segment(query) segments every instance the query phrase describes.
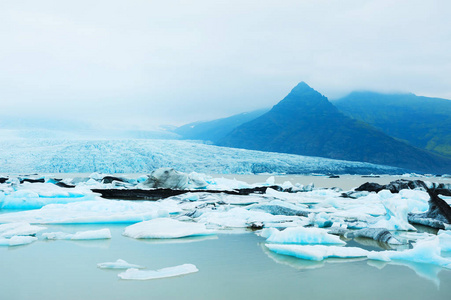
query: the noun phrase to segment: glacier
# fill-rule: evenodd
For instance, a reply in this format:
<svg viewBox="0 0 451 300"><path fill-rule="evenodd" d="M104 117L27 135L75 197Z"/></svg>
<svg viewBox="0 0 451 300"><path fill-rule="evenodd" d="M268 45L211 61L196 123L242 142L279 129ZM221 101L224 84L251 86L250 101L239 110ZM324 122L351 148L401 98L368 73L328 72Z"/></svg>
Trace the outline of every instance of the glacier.
<svg viewBox="0 0 451 300"><path fill-rule="evenodd" d="M268 173L299 174L322 173L347 174L402 174L406 171L398 168L367 163L345 161L305 156L255 151L222 147L186 141L174 140L144 140L140 139L120 140L68 140L46 139L9 139L0 141L0 172L7 173L15 173L19 170L25 173L90 173L94 171L108 173L139 173L148 172L161 167L171 167L183 172L195 172L215 174L245 174Z"/></svg>

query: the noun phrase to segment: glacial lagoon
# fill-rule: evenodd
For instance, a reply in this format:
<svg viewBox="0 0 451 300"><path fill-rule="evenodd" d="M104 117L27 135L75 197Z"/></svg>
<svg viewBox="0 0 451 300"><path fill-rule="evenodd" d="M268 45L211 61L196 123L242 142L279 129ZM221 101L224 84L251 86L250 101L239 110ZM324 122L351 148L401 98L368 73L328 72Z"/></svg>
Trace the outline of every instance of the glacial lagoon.
<svg viewBox="0 0 451 300"><path fill-rule="evenodd" d="M309 261L270 252L265 245L265 239L249 229L237 229L223 231L214 236L173 239L134 239L121 235L128 224L81 224L53 225L45 224L46 230L37 234L39 240L29 245L10 247L0 247L0 287L3 299L198 299L410 299L448 299L451 292L451 270L428 264L396 261L384 262L361 258L347 259L326 259L322 261ZM118 275L122 270L101 269L97 267L98 263L115 261L122 258L130 263L140 265L152 270L186 264L194 264L200 271L189 275L155 280L138 281L118 279ZM112 239L80 241L42 239L42 232L72 232L103 229L110 228ZM366 181L386 183L399 177L365 178L353 176L334 179L304 176L300 182L304 184L315 182L316 187L327 186L321 182L330 182L332 187L337 184L357 186ZM382 251L381 245L371 240L348 240L346 247L359 247L367 250ZM239 180L264 182L268 175L256 176L243 175ZM448 178L421 178L428 181L451 182ZM275 178L277 183L302 177L285 178L289 175ZM425 227L416 227L421 231L436 232ZM451 257L451 253L443 253L443 257ZM3 209L2 213L11 212Z"/></svg>

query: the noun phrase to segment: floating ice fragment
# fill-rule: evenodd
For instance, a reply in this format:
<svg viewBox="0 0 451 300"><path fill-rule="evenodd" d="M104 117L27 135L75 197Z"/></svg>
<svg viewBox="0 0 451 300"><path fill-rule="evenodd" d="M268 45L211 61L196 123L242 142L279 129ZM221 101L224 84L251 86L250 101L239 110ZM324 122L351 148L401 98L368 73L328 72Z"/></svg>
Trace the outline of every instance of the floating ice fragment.
<svg viewBox="0 0 451 300"><path fill-rule="evenodd" d="M8 239L4 238L0 238L0 246L16 246L29 244L37 240L37 238L36 237L28 236L14 236Z"/></svg>
<svg viewBox="0 0 451 300"><path fill-rule="evenodd" d="M440 242L438 237L427 240L421 240L416 243L412 249L401 251L391 251L375 252L373 251L368 254L369 259L385 261L397 260L412 261L410 262L425 263L432 264L451 269L451 259L442 257L441 254Z"/></svg>
<svg viewBox="0 0 451 300"><path fill-rule="evenodd" d="M30 225L29 223L20 222L18 223L9 223L0 225L0 237L7 238L9 238L17 235L18 236L31 236L35 235L39 232L46 229L45 227L39 226Z"/></svg>
<svg viewBox="0 0 451 300"><path fill-rule="evenodd" d="M440 245L441 250L451 252L451 232L447 231L440 230L438 233L438 237Z"/></svg>
<svg viewBox="0 0 451 300"><path fill-rule="evenodd" d="M154 270L145 271L136 269L136 268L129 269L122 273L118 274L121 279L134 280L146 280L164 278L179 276L188 274L198 272L198 270L196 266L192 264L185 264L177 266L165 268L154 271Z"/></svg>
<svg viewBox="0 0 451 300"><path fill-rule="evenodd" d="M0 191L0 209L37 209L49 204L53 204L58 203L62 204L66 203L84 201L94 200L96 195L89 190L87 190L80 188L68 189L62 188L50 183L25 183L18 188L18 190L12 190Z"/></svg>
<svg viewBox="0 0 451 300"><path fill-rule="evenodd" d="M347 244L337 236L328 234L326 230L318 228L292 227L294 228L287 228L283 231L273 230L271 232L267 231L263 235L268 236L267 241L269 243L292 244L337 244L342 245Z"/></svg>
<svg viewBox="0 0 451 300"><path fill-rule="evenodd" d="M267 203L255 204L251 206L247 207L247 209L252 210L259 210L274 215L298 216L308 217L307 216L309 212L305 205L300 206L292 204L288 202L278 200L274 200Z"/></svg>
<svg viewBox="0 0 451 300"><path fill-rule="evenodd" d="M335 246L313 245L287 245L269 244L265 244L269 249L274 252L280 254L292 256L303 259L309 260L320 261L326 258L332 257L339 258L347 258L366 257L369 251L356 247L343 247Z"/></svg>
<svg viewBox="0 0 451 300"><path fill-rule="evenodd" d="M168 218L159 218L148 221L146 221L131 225L125 228L123 235L135 238L163 239L172 238L178 238L203 235L213 235L216 233L211 230L207 230L204 224L184 222Z"/></svg>
<svg viewBox="0 0 451 300"><path fill-rule="evenodd" d="M386 211L386 215L381 217L376 223L370 225L371 228L385 228L388 230L397 230L412 231L416 231L416 228L409 224L407 217L409 212L409 207L406 199L398 199L390 198L388 194L392 194L388 191L382 190L384 191L379 192L380 197L385 200L380 201L384 206Z"/></svg>
<svg viewBox="0 0 451 300"><path fill-rule="evenodd" d="M14 213L0 214L0 223L24 222L46 224L60 224L119 223L134 223L160 217L168 217L170 212L173 212L173 207L168 204L160 202L140 202L124 201L102 200L94 201L77 202L65 204L55 204L47 205L40 209L36 210L16 212Z"/></svg>
<svg viewBox="0 0 451 300"><path fill-rule="evenodd" d="M100 263L96 265L100 268L107 269L127 269L131 268L140 269L144 268L143 266L135 265L136 264L131 264L121 259L119 259L115 262L110 262Z"/></svg>
<svg viewBox="0 0 451 300"><path fill-rule="evenodd" d="M74 234L67 233L61 232L57 232L43 233L43 237L50 240L92 240L105 239L109 239L111 238L111 234L110 229L106 228L104 229L88 231L83 231L77 232Z"/></svg>
<svg viewBox="0 0 451 300"><path fill-rule="evenodd" d="M360 237L372 239L379 242L386 243L394 245L401 245L402 243L391 234L387 229L383 228L366 228L351 232L350 232L345 236L348 237Z"/></svg>

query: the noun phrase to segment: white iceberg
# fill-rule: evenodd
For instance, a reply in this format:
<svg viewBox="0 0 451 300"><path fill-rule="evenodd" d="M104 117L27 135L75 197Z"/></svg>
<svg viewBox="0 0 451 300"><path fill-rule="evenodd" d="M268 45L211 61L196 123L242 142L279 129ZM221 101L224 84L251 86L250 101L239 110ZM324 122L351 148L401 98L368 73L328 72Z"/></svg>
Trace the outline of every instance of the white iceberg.
<svg viewBox="0 0 451 300"><path fill-rule="evenodd" d="M339 236L329 234L326 230L317 228L293 227L291 228L287 228L281 231L275 230L273 229L263 230L262 236L267 237L267 243L290 244L335 244L342 245L347 244L338 237Z"/></svg>
<svg viewBox="0 0 451 300"><path fill-rule="evenodd" d="M188 222L183 222L168 218L159 218L148 221L146 221L131 225L125 228L123 235L138 239L166 239L177 238L215 234L214 231L206 229L205 225L203 224Z"/></svg>
<svg viewBox="0 0 451 300"><path fill-rule="evenodd" d="M292 256L303 259L309 260L320 261L326 258L334 257L335 258L349 258L366 257L369 251L356 247L344 247L336 246L314 245L291 245L269 244L265 245L272 251L279 254Z"/></svg>
<svg viewBox="0 0 451 300"><path fill-rule="evenodd" d="M161 217L168 217L173 211L171 205L160 202L142 202L126 201L104 200L91 201L77 202L65 204L53 204L47 205L40 209L36 210L16 212L12 213L0 214L0 223L24 222L46 224L63 224L112 223L134 223Z"/></svg>
<svg viewBox="0 0 451 300"><path fill-rule="evenodd" d="M51 183L24 183L17 187L17 189L7 189L4 191L0 191L0 209L37 209L49 204L62 204L83 201L91 201L95 199L96 194L87 189L79 188L78 187L70 189L59 187Z"/></svg>
<svg viewBox="0 0 451 300"><path fill-rule="evenodd" d="M36 237L28 236L14 236L8 239L6 238L0 238L0 246L16 246L29 244L37 240L37 238Z"/></svg>
<svg viewBox="0 0 451 300"><path fill-rule="evenodd" d="M405 199L390 197L391 193L384 190L378 193L384 198L381 202L384 206L386 210L386 215L381 217L378 221L369 227L376 228L385 228L388 230L397 230L412 231L416 231L416 228L409 223L407 217L410 210L407 200Z"/></svg>
<svg viewBox="0 0 451 300"><path fill-rule="evenodd" d="M118 274L121 279L134 280L145 280L165 278L179 276L188 274L198 272L198 270L196 266L192 264L184 264L178 266L165 268L154 271L155 270L139 270L135 268L129 269L122 273Z"/></svg>
<svg viewBox="0 0 451 300"><path fill-rule="evenodd" d="M106 239L110 239L111 237L111 233L109 229L108 228L104 228L104 229L85 231L76 232L75 234L60 232L56 232L44 233L41 235L45 238L49 240L91 240Z"/></svg>
<svg viewBox="0 0 451 300"><path fill-rule="evenodd" d="M300 217L294 216L272 215L268 213L259 211L252 211L239 207L235 207L231 208L227 207L219 207L218 209L205 212L197 218L198 222L217 226L223 228L245 228L250 226L253 224L258 223L273 227L277 224L284 226L283 224L289 224L293 223L296 225L300 225L304 223Z"/></svg>
<svg viewBox="0 0 451 300"><path fill-rule="evenodd" d="M441 252L439 236L428 240L420 240L414 245L413 249L406 250L402 251L389 251L375 252L373 251L368 254L369 259L385 261L398 260L414 262L419 263L423 263L432 264L446 268L451 269L451 258L446 258L441 256Z"/></svg>
<svg viewBox="0 0 451 300"><path fill-rule="evenodd" d="M13 223L1 224L0 227L0 237L6 238L10 238L14 236L33 236L37 234L39 232L46 229L46 227L31 225L28 223L20 222L18 223Z"/></svg>
<svg viewBox="0 0 451 300"><path fill-rule="evenodd" d="M440 245L441 250L444 251L451 252L451 232L447 231L440 230L438 233L438 237Z"/></svg>
<svg viewBox="0 0 451 300"><path fill-rule="evenodd" d="M115 262L109 262L101 263L97 264L98 267L104 269L128 269L132 268L136 269L140 269L144 268L143 266L135 265L136 264L131 264L121 259L119 259Z"/></svg>

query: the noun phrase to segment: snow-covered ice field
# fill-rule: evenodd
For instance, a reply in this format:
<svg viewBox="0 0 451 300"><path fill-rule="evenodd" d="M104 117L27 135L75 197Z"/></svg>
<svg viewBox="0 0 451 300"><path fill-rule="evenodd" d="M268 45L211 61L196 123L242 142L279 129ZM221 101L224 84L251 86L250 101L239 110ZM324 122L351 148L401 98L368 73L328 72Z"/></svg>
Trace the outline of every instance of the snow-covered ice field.
<svg viewBox="0 0 451 300"><path fill-rule="evenodd" d="M377 193L361 192L352 194L354 198L340 197L347 189L326 189L306 183L317 180L318 176L302 177L304 184L289 182L287 177L253 176L249 182L194 173L186 175L182 188L206 190L229 190L267 185L266 193L243 196L200 192L183 194L156 201L126 201L118 199L107 200L92 192L92 188L147 188L144 176L131 176L123 182L106 182L102 174L94 173L85 178L64 177L63 182L75 188L58 187L51 176L42 177L45 182L32 183L11 177L0 185L0 285L4 299L241 299L307 298L322 299L448 299L451 291L451 231L411 225L406 214L427 212L429 196L422 190L402 190L396 194L384 189ZM380 180L386 183L399 177L366 178L347 176L348 184ZM297 193L283 192L270 188L274 183ZM428 185L437 178L422 178ZM440 182L448 184L451 179L441 178ZM441 196L447 203L451 202L451 197Z"/></svg>
<svg viewBox="0 0 451 300"><path fill-rule="evenodd" d="M403 174L402 170L397 168L366 163L335 160L316 157L275 153L229 148L178 140L59 140L37 139L13 139L9 140L0 140L0 173L15 173L19 170L24 173L84 173L88 172L121 173L137 173L148 172L161 167L175 167L178 171L226 174L284 173L299 174L321 173L348 174Z"/></svg>

